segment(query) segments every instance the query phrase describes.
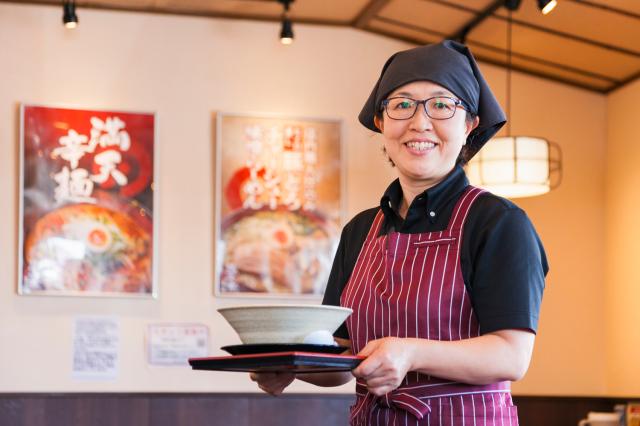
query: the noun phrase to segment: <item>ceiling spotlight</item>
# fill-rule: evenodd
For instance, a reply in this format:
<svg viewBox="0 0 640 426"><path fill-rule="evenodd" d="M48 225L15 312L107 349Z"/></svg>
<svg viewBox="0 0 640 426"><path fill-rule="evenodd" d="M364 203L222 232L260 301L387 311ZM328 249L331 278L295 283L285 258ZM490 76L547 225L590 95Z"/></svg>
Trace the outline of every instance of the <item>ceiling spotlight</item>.
<svg viewBox="0 0 640 426"><path fill-rule="evenodd" d="M292 28L292 23L288 17L284 17L282 23L280 35L280 39L281 43L285 45L289 45L293 43L294 36Z"/></svg>
<svg viewBox="0 0 640 426"><path fill-rule="evenodd" d="M507 9L514 12L518 10L520 6L521 2L521 0L505 0L504 5Z"/></svg>
<svg viewBox="0 0 640 426"><path fill-rule="evenodd" d="M289 6L294 0L276 0L283 5L284 9L282 16L282 23L280 35L280 40L282 44L287 45L292 44L294 39L294 35L292 27L292 23L288 16Z"/></svg>
<svg viewBox="0 0 640 426"><path fill-rule="evenodd" d="M543 15L546 15L552 11L557 5L557 0L538 0L538 6L541 11Z"/></svg>
<svg viewBox="0 0 640 426"><path fill-rule="evenodd" d="M78 24L78 20L75 9L75 0L65 0L63 4L63 22L65 27L71 29L75 28Z"/></svg>

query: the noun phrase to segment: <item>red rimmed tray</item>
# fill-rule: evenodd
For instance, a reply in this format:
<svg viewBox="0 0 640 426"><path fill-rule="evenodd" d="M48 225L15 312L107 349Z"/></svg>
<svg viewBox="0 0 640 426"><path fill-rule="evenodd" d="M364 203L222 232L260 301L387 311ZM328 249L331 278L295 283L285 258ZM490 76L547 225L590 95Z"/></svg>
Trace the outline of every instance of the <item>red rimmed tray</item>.
<svg viewBox="0 0 640 426"><path fill-rule="evenodd" d="M278 352L276 353L266 353L217 357L195 358L190 358L189 363L194 370L234 371L239 372L281 372L304 373L349 371L357 367L364 357L352 355L340 355L306 352Z"/></svg>

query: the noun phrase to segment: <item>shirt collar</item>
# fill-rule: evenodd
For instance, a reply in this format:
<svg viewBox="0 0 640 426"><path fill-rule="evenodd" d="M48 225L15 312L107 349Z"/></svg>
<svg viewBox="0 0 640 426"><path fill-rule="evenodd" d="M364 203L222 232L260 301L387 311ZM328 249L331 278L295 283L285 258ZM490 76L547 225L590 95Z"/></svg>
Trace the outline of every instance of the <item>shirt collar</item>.
<svg viewBox="0 0 640 426"><path fill-rule="evenodd" d="M461 165L456 165L452 171L440 182L417 196L410 207L407 217L416 210L421 211L421 215L426 214L432 222L436 217L444 206L448 204L452 197L456 196L470 184ZM380 206L384 214L389 218L396 215L402 198L402 189L400 185L399 179L395 179L389 186L382 197Z"/></svg>

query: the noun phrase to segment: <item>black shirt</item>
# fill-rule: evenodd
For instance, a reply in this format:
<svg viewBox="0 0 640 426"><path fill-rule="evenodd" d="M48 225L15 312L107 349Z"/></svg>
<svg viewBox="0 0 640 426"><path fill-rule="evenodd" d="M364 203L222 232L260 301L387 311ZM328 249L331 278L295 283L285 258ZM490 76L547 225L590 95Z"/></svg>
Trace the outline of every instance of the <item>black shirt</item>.
<svg viewBox="0 0 640 426"><path fill-rule="evenodd" d="M539 237L524 211L508 200L489 193L482 193L473 203L464 225L460 257L463 278L483 334L504 329L526 329L536 332L545 278L548 271L546 255ZM402 233L425 233L445 230L456 203L469 183L462 167L457 166L443 181L416 197L410 205L404 221L397 213L402 197L402 190L398 180L393 181L381 199L380 207L366 210L355 216L343 229L322 304L339 305L341 293L349 279L367 234L379 209L385 214L380 236L395 231ZM334 333L336 337L349 338L345 323Z"/></svg>

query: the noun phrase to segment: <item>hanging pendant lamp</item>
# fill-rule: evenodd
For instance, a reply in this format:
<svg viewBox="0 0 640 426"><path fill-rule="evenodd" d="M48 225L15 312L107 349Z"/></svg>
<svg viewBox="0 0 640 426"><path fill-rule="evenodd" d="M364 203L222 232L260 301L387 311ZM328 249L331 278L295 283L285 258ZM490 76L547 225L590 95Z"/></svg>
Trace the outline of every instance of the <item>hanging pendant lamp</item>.
<svg viewBox="0 0 640 426"><path fill-rule="evenodd" d="M518 1L512 9L506 1L506 5L509 10L508 16L507 51L508 55L506 100L508 121L506 130L507 136L492 138L470 161L467 166L467 174L470 181L473 185L481 187L497 195L509 198L530 197L544 194L555 188L560 184L562 173L562 155L559 145L540 137L520 135L512 135L510 130L511 114L510 98L511 94L512 51L511 16L512 11L518 8Z"/></svg>
<svg viewBox="0 0 640 426"><path fill-rule="evenodd" d="M561 152L558 145L539 137L521 136L493 137L474 157L467 166L467 174L471 183L495 194L508 198L530 197L545 194L559 185L561 173Z"/></svg>

